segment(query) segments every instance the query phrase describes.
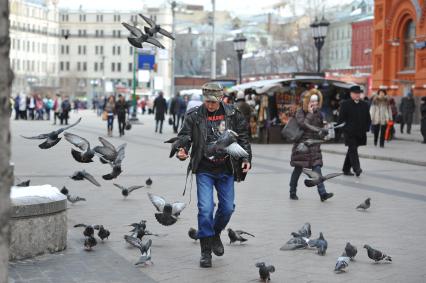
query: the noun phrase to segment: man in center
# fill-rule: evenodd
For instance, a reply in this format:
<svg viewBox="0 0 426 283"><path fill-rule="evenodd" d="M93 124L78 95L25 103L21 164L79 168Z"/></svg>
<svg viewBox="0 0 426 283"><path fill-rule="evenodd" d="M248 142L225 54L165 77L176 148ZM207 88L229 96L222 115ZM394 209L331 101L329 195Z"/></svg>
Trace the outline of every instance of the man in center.
<svg viewBox="0 0 426 283"><path fill-rule="evenodd" d="M240 182L244 180L247 173L251 167L251 148L248 137L247 124L245 119L241 112L232 105L224 104L222 100L223 96L223 87L218 83L211 82L203 85L202 90L204 98L203 104L188 111L185 118L184 124L178 135L181 140L190 140L191 142L184 147L179 149L177 156L181 161L185 160L190 156L190 169L196 176L198 207L198 236L200 240L201 252L200 267L212 267L212 252L217 256L223 256L224 249L220 236L221 232L227 225L235 208L234 199L234 181ZM227 130L232 130L238 135L236 138L237 142L248 154L248 158L235 158L223 151L216 152L213 156L207 148L218 140ZM218 206L214 215L214 207L213 188L217 190Z"/></svg>

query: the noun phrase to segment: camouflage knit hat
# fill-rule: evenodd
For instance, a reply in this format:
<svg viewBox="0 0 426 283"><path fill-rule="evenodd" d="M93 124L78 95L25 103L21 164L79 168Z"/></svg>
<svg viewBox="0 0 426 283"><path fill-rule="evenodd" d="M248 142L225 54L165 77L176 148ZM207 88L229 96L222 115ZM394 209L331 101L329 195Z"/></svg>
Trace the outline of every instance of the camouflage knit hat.
<svg viewBox="0 0 426 283"><path fill-rule="evenodd" d="M208 82L210 83L205 83L202 87L202 92L204 97L204 101L210 101L219 102L223 96L223 88L221 84L220 83L212 82Z"/></svg>

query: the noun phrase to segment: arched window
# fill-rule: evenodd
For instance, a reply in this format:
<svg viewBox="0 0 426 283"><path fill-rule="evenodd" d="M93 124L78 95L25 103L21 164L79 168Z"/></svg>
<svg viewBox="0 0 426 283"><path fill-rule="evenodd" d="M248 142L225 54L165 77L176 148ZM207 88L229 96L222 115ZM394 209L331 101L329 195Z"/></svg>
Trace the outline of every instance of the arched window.
<svg viewBox="0 0 426 283"><path fill-rule="evenodd" d="M407 24L404 33L404 40L403 61L403 66L405 70L414 70L415 68L415 47L416 27L414 21L410 20Z"/></svg>

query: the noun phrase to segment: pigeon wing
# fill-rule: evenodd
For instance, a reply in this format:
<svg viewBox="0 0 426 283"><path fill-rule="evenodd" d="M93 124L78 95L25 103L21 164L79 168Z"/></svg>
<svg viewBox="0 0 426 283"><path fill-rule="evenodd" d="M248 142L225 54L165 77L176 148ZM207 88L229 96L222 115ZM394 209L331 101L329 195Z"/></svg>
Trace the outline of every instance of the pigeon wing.
<svg viewBox="0 0 426 283"><path fill-rule="evenodd" d="M256 237L252 234L241 230L236 230L235 232L240 235L243 234L249 235L253 237Z"/></svg>
<svg viewBox="0 0 426 283"><path fill-rule="evenodd" d="M160 28L158 32L163 35L173 40L176 38L171 34L171 33L166 30L162 28Z"/></svg>
<svg viewBox="0 0 426 283"><path fill-rule="evenodd" d="M28 139L47 139L49 136L49 134L41 134L37 136L33 136L27 137L29 136L22 136L21 134L21 137Z"/></svg>
<svg viewBox="0 0 426 283"><path fill-rule="evenodd" d="M69 142L83 151L87 151L90 147L90 143L85 139L77 135L71 133L65 132L64 135L65 139Z"/></svg>
<svg viewBox="0 0 426 283"><path fill-rule="evenodd" d="M166 202L164 198L163 197L154 195L150 193L148 193L148 195L153 205L156 207L157 211L162 212L163 212L164 207L166 204Z"/></svg>
<svg viewBox="0 0 426 283"><path fill-rule="evenodd" d="M315 132L319 132L317 133L326 131L329 132L327 131L329 130L325 129L308 124L310 123L304 122L304 125L309 129Z"/></svg>
<svg viewBox="0 0 426 283"><path fill-rule="evenodd" d="M152 37L148 37L145 41L148 43L149 43L162 49L165 49L164 45L163 45L156 39Z"/></svg>
<svg viewBox="0 0 426 283"><path fill-rule="evenodd" d="M145 187L143 186L132 186L128 188L128 192L131 193L132 191Z"/></svg>
<svg viewBox="0 0 426 283"><path fill-rule="evenodd" d="M56 131L56 135L57 133L58 135L64 131L72 127L73 127L79 123L81 123L79 122L83 119L80 117L76 122L65 127L61 128Z"/></svg>
<svg viewBox="0 0 426 283"><path fill-rule="evenodd" d="M142 14L139 14L139 16L143 18L147 24L151 27L154 27L156 25L154 21L151 19L147 17Z"/></svg>
<svg viewBox="0 0 426 283"><path fill-rule="evenodd" d="M99 182L90 174L87 172L83 171L82 173L85 179L86 179L95 185L99 187L101 186Z"/></svg>
<svg viewBox="0 0 426 283"><path fill-rule="evenodd" d="M309 178L314 179L320 179L321 175L316 172L312 170L304 168L303 169L303 173L307 175Z"/></svg>
<svg viewBox="0 0 426 283"><path fill-rule="evenodd" d="M143 48L142 44L137 38L131 37L129 37L127 38L129 43L133 46L137 48Z"/></svg>
<svg viewBox="0 0 426 283"><path fill-rule="evenodd" d="M105 139L101 137L98 138L100 142L101 142L103 146L108 148L114 151L116 151L115 147L113 146L115 145L113 145Z"/></svg>
<svg viewBox="0 0 426 283"><path fill-rule="evenodd" d="M236 142L235 142L226 147L225 149L228 154L235 158L248 158L249 156L249 155L246 150L245 150Z"/></svg>
<svg viewBox="0 0 426 283"><path fill-rule="evenodd" d="M343 173L333 173L329 174L328 173L325 177L324 175L324 180L326 180L337 177L341 175L343 175Z"/></svg>
<svg viewBox="0 0 426 283"><path fill-rule="evenodd" d="M181 213L186 206L186 204L181 202L174 202L172 205L172 215L177 215Z"/></svg>
<svg viewBox="0 0 426 283"><path fill-rule="evenodd" d="M141 240L138 239L138 238L127 235L124 235L124 237L125 241L131 245L140 249L142 246L143 245Z"/></svg>
<svg viewBox="0 0 426 283"><path fill-rule="evenodd" d="M143 36L143 32L138 28L134 26L128 24L124 22L122 24L133 36L137 37L141 37Z"/></svg>
<svg viewBox="0 0 426 283"><path fill-rule="evenodd" d="M122 190L127 189L125 187L115 183L113 183L113 185Z"/></svg>

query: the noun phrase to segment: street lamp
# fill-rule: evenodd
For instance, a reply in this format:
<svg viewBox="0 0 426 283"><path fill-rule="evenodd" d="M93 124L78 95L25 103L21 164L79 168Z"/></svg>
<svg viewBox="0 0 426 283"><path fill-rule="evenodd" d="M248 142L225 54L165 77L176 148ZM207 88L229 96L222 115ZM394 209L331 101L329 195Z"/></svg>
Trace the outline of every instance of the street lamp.
<svg viewBox="0 0 426 283"><path fill-rule="evenodd" d="M236 35L237 36L233 39L234 45L234 49L237 53L238 58L239 70L239 84L243 83L242 82L242 66L241 68L242 63L242 59L246 44L247 39L246 39L242 33L240 33Z"/></svg>
<svg viewBox="0 0 426 283"><path fill-rule="evenodd" d="M324 44L328 29L328 27L330 24L323 16L320 22L317 17L315 20L310 26L312 31L312 35L315 43L315 46L317 50L317 72L319 73L321 70L321 57L320 53L322 48Z"/></svg>
<svg viewBox="0 0 426 283"><path fill-rule="evenodd" d="M137 108L136 89L137 83L136 78L136 74L138 61L138 57L137 48L132 46L133 50L133 72L132 91L132 106L133 110L129 119L130 122L136 123L138 122L137 113ZM133 23L134 26L137 26L137 17Z"/></svg>

